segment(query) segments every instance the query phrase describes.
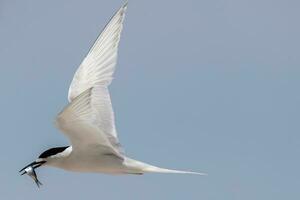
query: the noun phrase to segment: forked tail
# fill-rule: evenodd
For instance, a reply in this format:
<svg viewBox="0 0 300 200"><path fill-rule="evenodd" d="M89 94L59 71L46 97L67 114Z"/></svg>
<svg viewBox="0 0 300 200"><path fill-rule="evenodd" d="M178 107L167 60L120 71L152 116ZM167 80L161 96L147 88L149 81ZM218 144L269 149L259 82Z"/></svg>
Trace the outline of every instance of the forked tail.
<svg viewBox="0 0 300 200"><path fill-rule="evenodd" d="M157 167L152 165L135 160L128 158L126 158L126 165L131 169L130 172L137 173L169 173L186 174L191 174L204 175L208 175L205 173L195 172L189 171L185 171L169 169Z"/></svg>
<svg viewBox="0 0 300 200"><path fill-rule="evenodd" d="M170 173L185 174L191 174L204 175L208 175L205 173L196 172L188 171L175 170L171 169L161 168L153 166L152 167L151 165L146 167L142 170L145 172L160 173Z"/></svg>

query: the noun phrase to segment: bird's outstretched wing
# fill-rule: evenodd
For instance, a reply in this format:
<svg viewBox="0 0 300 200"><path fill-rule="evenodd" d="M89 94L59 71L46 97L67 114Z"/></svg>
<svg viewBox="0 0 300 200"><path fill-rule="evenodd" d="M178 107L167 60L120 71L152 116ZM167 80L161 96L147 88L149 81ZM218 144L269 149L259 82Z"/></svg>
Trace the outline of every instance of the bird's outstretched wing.
<svg viewBox="0 0 300 200"><path fill-rule="evenodd" d="M125 15L127 4L124 4L111 19L102 32L98 37L88 53L77 70L74 76L71 84L69 89L68 98L70 102L79 95L86 90L92 87L96 84L100 84L108 86L111 82L117 60L118 46L123 25L122 25Z"/></svg>
<svg viewBox="0 0 300 200"><path fill-rule="evenodd" d="M120 146L118 140L115 125L114 116L109 93L107 86L111 83L117 60L117 55L118 47L127 5L127 3L121 7L106 26L95 42L77 70L74 76L69 89L68 98L70 103L57 117L57 126L70 138L74 150L84 147L86 145L96 145L98 144L117 153L121 154Z"/></svg>
<svg viewBox="0 0 300 200"><path fill-rule="evenodd" d="M59 129L63 131L64 133L70 140L74 151L83 151L94 148L97 149L102 149L102 153L112 153L121 156L120 146L117 138L110 133L115 130L113 125L113 115L111 103L109 94L108 90L106 86L99 85L95 85L95 86L85 91L78 96L59 113L56 119L56 123Z"/></svg>

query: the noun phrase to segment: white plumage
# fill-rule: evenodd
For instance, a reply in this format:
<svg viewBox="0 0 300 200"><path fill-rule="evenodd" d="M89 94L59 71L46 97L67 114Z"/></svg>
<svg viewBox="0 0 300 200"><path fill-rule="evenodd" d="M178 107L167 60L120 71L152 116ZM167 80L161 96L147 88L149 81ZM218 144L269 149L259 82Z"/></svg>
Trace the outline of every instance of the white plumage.
<svg viewBox="0 0 300 200"><path fill-rule="evenodd" d="M72 82L69 89L68 99L71 103L73 99L86 90L92 87L96 84L100 84L104 86L108 86L112 81L113 75L117 61L118 46L119 44L121 32L123 27L123 23L127 6L127 2L124 6L119 9L116 14L112 17L110 21L105 27L103 31L96 40L89 52L80 65L75 74Z"/></svg>
<svg viewBox="0 0 300 200"><path fill-rule="evenodd" d="M183 173L204 174L200 173L172 170L160 168L126 157L122 150L118 139L115 125L114 114L109 93L108 86L112 81L117 59L118 46L123 25L127 3L116 12L97 39L87 55L82 62L75 74L69 89L68 96L69 103L58 115L56 119L57 126L70 140L71 146L67 148L57 148L51 149L45 152L34 162L28 166L37 166L45 165L57 167L68 170L82 172L96 172L120 174L142 174L146 172L175 173Z"/></svg>

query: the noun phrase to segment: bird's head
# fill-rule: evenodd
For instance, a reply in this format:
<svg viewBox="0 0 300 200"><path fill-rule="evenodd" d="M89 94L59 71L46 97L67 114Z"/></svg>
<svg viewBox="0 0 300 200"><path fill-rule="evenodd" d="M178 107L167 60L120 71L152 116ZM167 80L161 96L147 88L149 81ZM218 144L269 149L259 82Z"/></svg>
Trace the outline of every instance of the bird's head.
<svg viewBox="0 0 300 200"><path fill-rule="evenodd" d="M34 161L24 167L19 171L21 174L22 175L26 174L30 176L36 183L38 187L42 184L41 183L37 178L37 176L35 170L37 168L44 165L45 164L50 161L54 159L53 158L64 156L66 153L67 152L63 152L70 146L65 146L67 147L58 147L49 149L45 151Z"/></svg>

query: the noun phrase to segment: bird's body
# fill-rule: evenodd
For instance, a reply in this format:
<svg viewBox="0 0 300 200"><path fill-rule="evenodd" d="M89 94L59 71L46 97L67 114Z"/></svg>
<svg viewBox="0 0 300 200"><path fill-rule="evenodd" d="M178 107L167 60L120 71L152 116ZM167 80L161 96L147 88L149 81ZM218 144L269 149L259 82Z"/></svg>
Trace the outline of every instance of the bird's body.
<svg viewBox="0 0 300 200"><path fill-rule="evenodd" d="M130 167L130 159L122 157L119 157L113 154L104 154L102 146L92 146L89 147L91 148L87 148L86 151L78 152L72 150L72 146L70 146L59 155L54 156L52 159L50 157L47 161L47 165L59 168L70 171L79 172L84 172L105 173L114 174L137 173L141 173L141 170Z"/></svg>
<svg viewBox="0 0 300 200"><path fill-rule="evenodd" d="M90 172L116 174L142 174L147 172L170 173L184 173L203 174L200 173L172 170L157 167L126 157L122 149L118 139L114 119L114 114L110 98L108 87L112 80L117 60L117 52L127 4L124 4L111 19L97 39L87 55L77 70L70 86L68 96L69 103L58 115L56 119L56 125L70 140L72 146L52 148L42 153L37 160L23 168L21 171L30 166L34 168L41 166L51 166L60 168L71 171L82 172Z"/></svg>
<svg viewBox="0 0 300 200"><path fill-rule="evenodd" d="M60 168L71 171L80 172L84 172L117 173L125 173L124 158L115 156L114 154L103 154L102 147L92 146L85 151L79 152L73 151L71 146L65 150L65 154L59 157L54 157L56 158L48 160L46 165L52 166Z"/></svg>

